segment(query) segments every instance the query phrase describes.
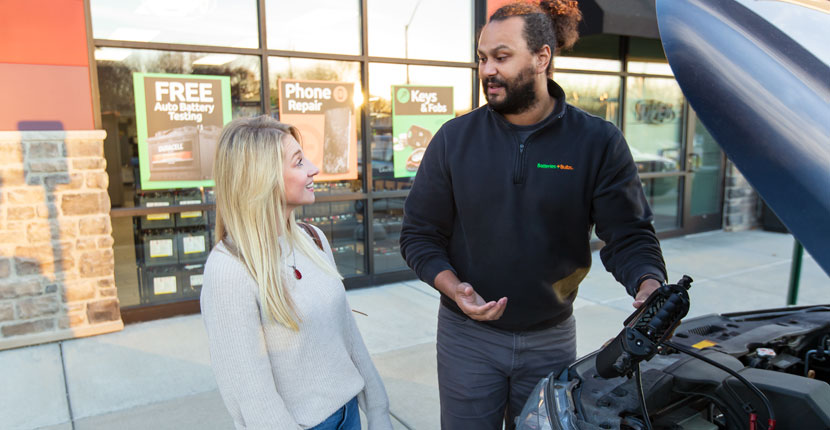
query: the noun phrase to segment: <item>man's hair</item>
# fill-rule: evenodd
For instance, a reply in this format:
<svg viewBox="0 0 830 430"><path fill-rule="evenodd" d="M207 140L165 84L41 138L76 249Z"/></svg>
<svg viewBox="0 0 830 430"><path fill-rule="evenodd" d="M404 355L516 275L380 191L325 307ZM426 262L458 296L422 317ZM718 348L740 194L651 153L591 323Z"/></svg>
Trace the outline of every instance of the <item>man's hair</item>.
<svg viewBox="0 0 830 430"><path fill-rule="evenodd" d="M491 15L490 21L501 21L513 17L521 17L524 21L524 29L523 34L529 50L533 53L538 53L546 44L550 47L552 56L558 55L562 49L569 49L575 44L579 37L577 26L582 17L576 1L562 0L541 0L538 4L526 1L520 1L503 6ZM549 76L552 71L553 57L546 68Z"/></svg>

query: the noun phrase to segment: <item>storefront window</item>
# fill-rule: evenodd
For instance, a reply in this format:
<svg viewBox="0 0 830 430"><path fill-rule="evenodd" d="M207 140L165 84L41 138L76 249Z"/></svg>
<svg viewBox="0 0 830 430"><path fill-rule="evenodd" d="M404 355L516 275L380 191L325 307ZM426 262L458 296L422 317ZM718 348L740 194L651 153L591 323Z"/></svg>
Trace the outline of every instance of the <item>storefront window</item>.
<svg viewBox="0 0 830 430"><path fill-rule="evenodd" d="M660 75L673 76L673 73L668 63L661 43L659 39L648 39L636 37L629 37L629 46L627 71L631 73L653 74Z"/></svg>
<svg viewBox="0 0 830 430"><path fill-rule="evenodd" d="M708 214L717 214L720 210L720 191L722 187L721 180L722 173L721 166L722 153L718 144L699 119L696 119L694 136L692 143L693 147L690 155L689 166L693 172L690 208L689 212L691 216L698 216Z"/></svg>
<svg viewBox="0 0 830 430"><path fill-rule="evenodd" d="M209 45L248 48L259 48L257 16L257 2L253 0L227 2L217 1L122 0L90 0L90 8L94 38L140 42L146 42Z"/></svg>
<svg viewBox="0 0 830 430"><path fill-rule="evenodd" d="M163 51L132 49L121 49L123 56L118 61L106 56L105 48L96 50L96 62L100 93L102 123L109 135L105 142L105 154L109 165L114 163L121 168L114 171L108 166L110 174L110 195L113 207L128 207L136 205L137 173L138 168L136 119L133 77L133 72L207 75L230 76L232 117L254 116L262 113L260 86L260 59L256 56Z"/></svg>
<svg viewBox="0 0 830 430"><path fill-rule="evenodd" d="M619 110L620 78L615 76L608 76L584 74L556 73L555 77L557 82L563 89L566 95L568 104L575 106L589 113L605 119L618 125Z"/></svg>
<svg viewBox="0 0 830 430"><path fill-rule="evenodd" d="M404 198L391 198L374 200L374 223L373 228L374 238L373 247L375 272L380 273L408 269L401 255L399 242L403 216Z"/></svg>
<svg viewBox="0 0 830 430"><path fill-rule="evenodd" d="M205 262L214 242L215 215L213 211L194 211L172 214L155 214L138 217L112 217L114 244L115 275L121 307L127 307L198 299L201 289ZM138 203L143 206L186 204L201 204L204 198L201 189L186 190L166 191L142 194Z"/></svg>
<svg viewBox="0 0 830 430"><path fill-rule="evenodd" d="M645 38L639 37L628 37L628 53L627 57L629 60L642 61L660 61L665 62L666 58L661 41L658 39Z"/></svg>
<svg viewBox="0 0 830 430"><path fill-rule="evenodd" d="M679 209L679 196L681 196L680 181L682 177L668 177L643 179L642 182L645 195L654 215L654 227L657 232L675 229L679 226L678 207Z"/></svg>
<svg viewBox="0 0 830 430"><path fill-rule="evenodd" d="M615 72L621 72L621 62L617 60L611 60L588 58L559 56L554 58L554 66L555 70L565 69L578 70L604 71ZM554 72L554 78L558 79L559 73Z"/></svg>
<svg viewBox="0 0 830 430"><path fill-rule="evenodd" d="M279 79L337 82L346 82L354 85L354 102L353 111L356 116L355 124L358 129L356 145L360 145L360 122L359 117L363 102L363 91L361 86L360 63L347 61L322 60L278 57L269 57L269 71L270 101L273 116L279 119ZM319 180L315 182L315 192L319 195L345 194L362 191L362 167L357 169L357 175L356 179L340 180ZM356 150L358 166L362 166L362 150ZM317 166L323 168L322 164Z"/></svg>
<svg viewBox="0 0 830 430"><path fill-rule="evenodd" d="M137 127L133 77L133 72L225 76L230 78L230 101L232 117L241 117L261 114L260 73L261 67L259 57L253 56L131 49L119 49L117 58L106 48L96 49L96 63L100 94L102 126L108 131L104 145L110 184L109 191L112 208L147 207L213 203L211 189L197 188L141 190L138 158ZM204 261L211 246L214 211L192 211L175 214L169 213L130 217L113 216L115 271L119 297L123 307L191 300L198 297Z"/></svg>
<svg viewBox="0 0 830 430"><path fill-rule="evenodd" d="M673 72L668 63L662 62L628 61L628 72L632 73L649 74L655 75L674 76Z"/></svg>
<svg viewBox="0 0 830 430"><path fill-rule="evenodd" d="M625 135L641 174L659 172L679 170L683 125L683 110L684 98L677 82L671 78L629 77L626 81L627 94L624 131Z"/></svg>
<svg viewBox="0 0 830 430"><path fill-rule="evenodd" d="M365 241L364 228L364 204L362 200L355 201L333 202L323 202L301 207L295 210L295 218L299 221L314 225L321 229L330 243L338 271L345 277L361 275L366 273L364 261L364 245Z"/></svg>
<svg viewBox="0 0 830 430"><path fill-rule="evenodd" d="M138 248L134 238L134 221L132 217L112 217L112 233L114 240L113 250L114 254L114 273L120 305L124 307L139 305L141 301L139 276L137 252Z"/></svg>
<svg viewBox="0 0 830 430"><path fill-rule="evenodd" d="M266 0L266 29L268 49L359 55L361 51L361 33L360 0L308 0L300 2L271 0Z"/></svg>
<svg viewBox="0 0 830 430"><path fill-rule="evenodd" d="M368 21L369 55L374 56L413 59L421 59L464 62L472 61L473 28L473 2L469 0L463 1L425 0L401 0L397 1L377 0L368 0Z"/></svg>
<svg viewBox="0 0 830 430"><path fill-rule="evenodd" d="M370 83L368 107L370 111L371 147L374 191L410 189L414 176L396 176L394 166L394 147L392 131L392 86L409 84L414 85L453 87L453 110L455 116L470 112L472 105L472 69L458 68L402 65L379 63L370 63L369 68L369 79Z"/></svg>
<svg viewBox="0 0 830 430"><path fill-rule="evenodd" d="M557 59L565 57L577 57L590 58L613 59L620 60L620 40L621 36L608 34L592 34L594 35L581 36L571 50L561 51L556 57Z"/></svg>

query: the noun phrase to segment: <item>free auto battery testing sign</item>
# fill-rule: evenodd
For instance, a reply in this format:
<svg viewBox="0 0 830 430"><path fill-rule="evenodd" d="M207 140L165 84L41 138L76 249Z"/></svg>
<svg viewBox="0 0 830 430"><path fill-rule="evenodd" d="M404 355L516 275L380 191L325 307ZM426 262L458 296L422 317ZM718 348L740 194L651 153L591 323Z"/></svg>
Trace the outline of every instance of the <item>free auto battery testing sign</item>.
<svg viewBox="0 0 830 430"><path fill-rule="evenodd" d="M224 76L161 74L149 73L133 73L133 79L136 110L139 164L141 189L146 190L213 186L212 171L216 148L223 126L231 120L230 77Z"/></svg>
<svg viewBox="0 0 830 430"><path fill-rule="evenodd" d="M430 87L406 85L392 86L393 140L393 154L394 176L398 178L415 176L426 149L433 136L444 123L454 117L453 104L453 87Z"/></svg>
<svg viewBox="0 0 830 430"><path fill-rule="evenodd" d="M354 83L279 79L279 107L280 121L293 125L299 129L303 140L302 145L305 156L320 169L320 173L315 177L315 181L329 181L358 179L357 158L357 135L355 109L353 104Z"/></svg>

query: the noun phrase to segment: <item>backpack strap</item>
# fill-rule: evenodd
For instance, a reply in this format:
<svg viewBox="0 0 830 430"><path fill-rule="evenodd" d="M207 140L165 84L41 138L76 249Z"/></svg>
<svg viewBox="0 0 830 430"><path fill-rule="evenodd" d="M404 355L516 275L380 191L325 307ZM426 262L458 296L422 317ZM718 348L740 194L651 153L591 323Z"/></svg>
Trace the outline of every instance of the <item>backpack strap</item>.
<svg viewBox="0 0 830 430"><path fill-rule="evenodd" d="M322 241L316 230L308 224L301 222L297 222L297 225L301 227L309 236L311 236L313 240L317 246L321 251L324 251ZM353 312L366 316L368 316L366 313L352 309Z"/></svg>
<svg viewBox="0 0 830 430"><path fill-rule="evenodd" d="M324 251L324 249L321 238L319 236L316 230L308 224L301 222L297 222L297 225L301 227L311 237L318 248L322 251Z"/></svg>

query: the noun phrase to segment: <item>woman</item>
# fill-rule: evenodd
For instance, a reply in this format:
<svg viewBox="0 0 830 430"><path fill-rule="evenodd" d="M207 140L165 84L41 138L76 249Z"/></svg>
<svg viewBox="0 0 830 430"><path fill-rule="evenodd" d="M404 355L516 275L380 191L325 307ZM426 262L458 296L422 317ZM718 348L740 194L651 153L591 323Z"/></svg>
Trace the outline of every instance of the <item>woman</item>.
<svg viewBox="0 0 830 430"><path fill-rule="evenodd" d="M224 128L218 145L214 168L216 200L216 245L207 260L200 303L208 338L212 365L220 392L237 429L361 429L357 403L365 411L370 429L392 429L386 392L354 322L329 244L318 228L309 226L308 233L294 221L293 209L314 202L313 177L320 171L303 155L298 129L265 116L233 120ZM323 239L318 247L309 233Z"/></svg>

